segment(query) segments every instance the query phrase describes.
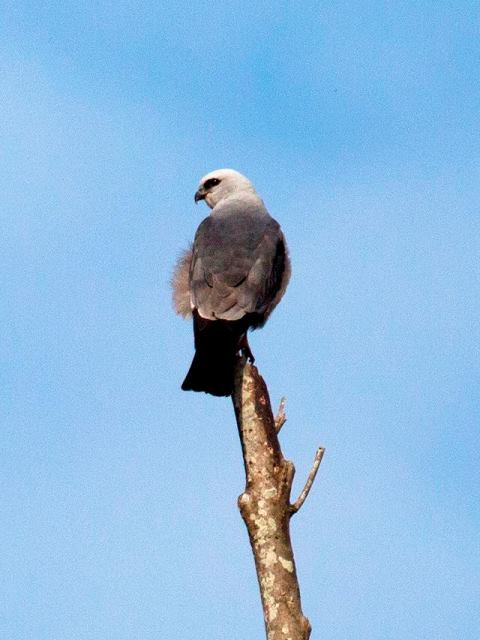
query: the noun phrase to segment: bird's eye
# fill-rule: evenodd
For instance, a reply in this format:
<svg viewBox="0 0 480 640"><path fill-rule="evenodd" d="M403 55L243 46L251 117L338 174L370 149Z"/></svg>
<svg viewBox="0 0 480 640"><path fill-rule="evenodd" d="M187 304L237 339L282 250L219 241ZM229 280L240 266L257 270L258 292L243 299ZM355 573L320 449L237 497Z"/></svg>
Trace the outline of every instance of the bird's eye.
<svg viewBox="0 0 480 640"><path fill-rule="evenodd" d="M220 179L216 178L211 178L207 180L206 180L203 186L205 190L211 189L213 187L218 185L221 181Z"/></svg>

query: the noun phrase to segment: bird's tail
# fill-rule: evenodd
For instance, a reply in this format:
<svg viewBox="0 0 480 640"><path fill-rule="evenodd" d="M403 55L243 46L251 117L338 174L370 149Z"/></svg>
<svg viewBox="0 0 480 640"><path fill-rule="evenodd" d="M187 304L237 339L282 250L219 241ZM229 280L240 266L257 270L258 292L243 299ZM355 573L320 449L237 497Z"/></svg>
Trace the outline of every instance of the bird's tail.
<svg viewBox="0 0 480 640"><path fill-rule="evenodd" d="M192 363L181 388L185 390L202 391L215 396L230 396L233 391L235 362L240 340L244 332L243 328L237 327L235 322L211 321L205 320L194 314L195 346L196 350Z"/></svg>

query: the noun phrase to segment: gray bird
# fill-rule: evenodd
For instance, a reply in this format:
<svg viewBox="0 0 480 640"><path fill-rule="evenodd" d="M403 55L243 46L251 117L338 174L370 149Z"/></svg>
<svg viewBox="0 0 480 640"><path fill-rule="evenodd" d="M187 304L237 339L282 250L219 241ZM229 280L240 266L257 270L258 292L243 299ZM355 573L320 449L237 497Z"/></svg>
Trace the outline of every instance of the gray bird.
<svg viewBox="0 0 480 640"><path fill-rule="evenodd" d="M233 390L235 358L241 351L250 361L254 361L247 339L247 331L263 325L284 294L290 277L290 264L286 242L278 222L271 217L250 181L239 172L229 169L219 169L204 176L195 195L195 203L204 200L212 210L209 216L202 221L197 230L193 244L179 259L172 280L174 306L177 313L185 317L193 317L195 353L191 366L182 385L183 390L203 391L216 396L229 396Z"/></svg>

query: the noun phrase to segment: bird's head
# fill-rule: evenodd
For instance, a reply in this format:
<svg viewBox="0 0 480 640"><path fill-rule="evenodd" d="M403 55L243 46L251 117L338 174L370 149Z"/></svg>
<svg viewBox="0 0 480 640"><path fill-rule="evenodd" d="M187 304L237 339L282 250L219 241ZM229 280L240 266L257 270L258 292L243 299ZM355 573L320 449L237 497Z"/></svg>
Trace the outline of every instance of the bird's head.
<svg viewBox="0 0 480 640"><path fill-rule="evenodd" d="M195 202L197 203L201 200L205 200L210 208L214 208L222 199L240 191L249 191L251 194L255 192L254 187L248 179L237 171L230 169L218 169L207 174L200 180L199 187L195 194Z"/></svg>

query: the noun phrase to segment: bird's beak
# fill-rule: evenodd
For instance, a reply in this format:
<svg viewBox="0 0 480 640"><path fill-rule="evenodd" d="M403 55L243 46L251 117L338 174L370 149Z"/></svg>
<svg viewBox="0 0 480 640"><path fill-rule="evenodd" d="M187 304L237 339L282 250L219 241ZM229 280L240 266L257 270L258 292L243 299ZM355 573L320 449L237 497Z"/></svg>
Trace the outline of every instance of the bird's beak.
<svg viewBox="0 0 480 640"><path fill-rule="evenodd" d="M206 196L206 192L202 189L204 188L201 188L197 190L196 194L195 192L194 200L197 205L199 201L204 200Z"/></svg>

